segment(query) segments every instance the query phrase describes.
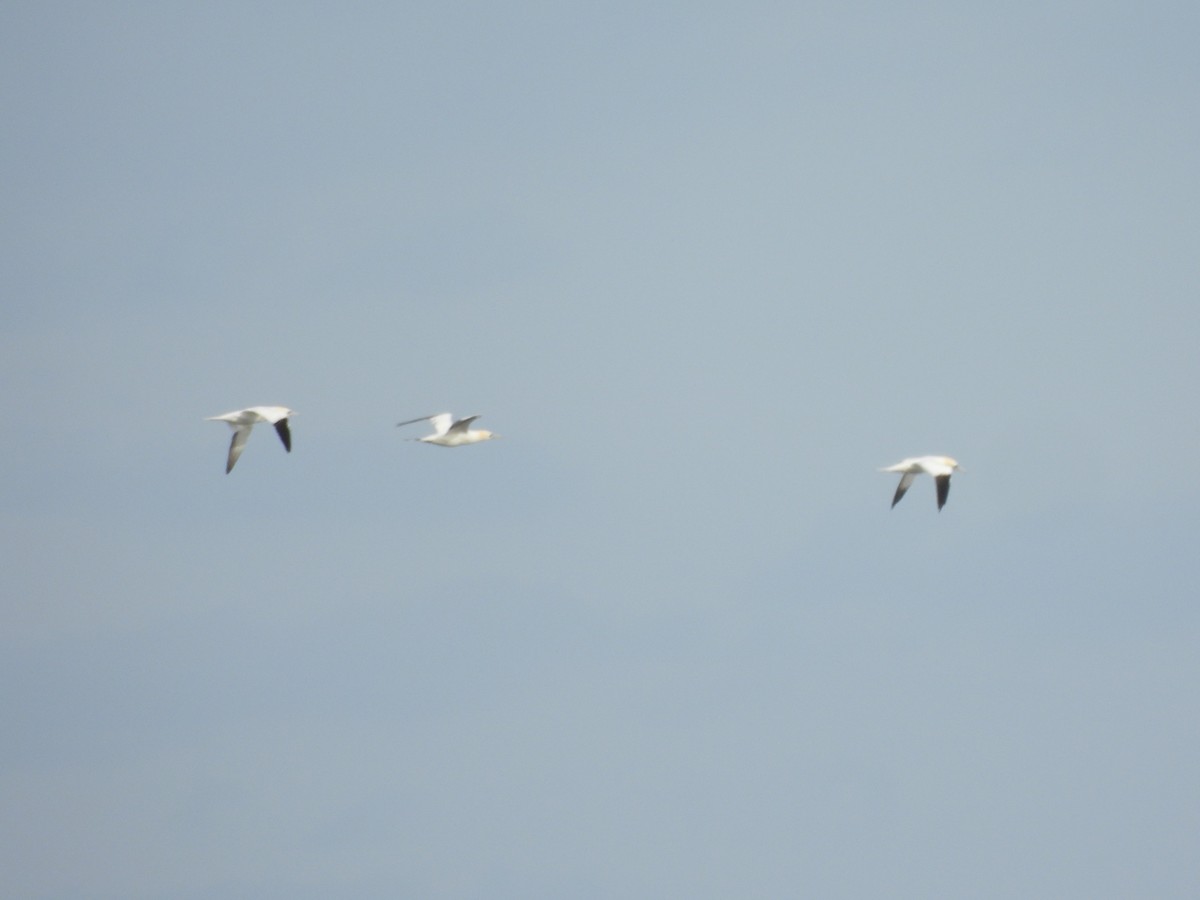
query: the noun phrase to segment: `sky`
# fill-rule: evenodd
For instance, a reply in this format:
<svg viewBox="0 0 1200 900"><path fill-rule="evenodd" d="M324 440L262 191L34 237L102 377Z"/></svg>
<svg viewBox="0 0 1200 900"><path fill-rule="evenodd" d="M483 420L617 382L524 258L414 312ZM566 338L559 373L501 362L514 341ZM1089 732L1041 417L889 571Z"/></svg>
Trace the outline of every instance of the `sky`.
<svg viewBox="0 0 1200 900"><path fill-rule="evenodd" d="M1200 8L1188 3L514 3L7 3L0 7L0 378L0 547L0 895L30 898L902 898L1191 898L1200 879L1198 580L1200 268ZM503 439L453 450L412 443L395 422L442 411L475 415ZM291 453L263 426L227 476L228 427L205 416L275 403L293 408ZM891 510L896 477L876 469L921 454L951 454L963 464L941 514L925 477Z"/></svg>

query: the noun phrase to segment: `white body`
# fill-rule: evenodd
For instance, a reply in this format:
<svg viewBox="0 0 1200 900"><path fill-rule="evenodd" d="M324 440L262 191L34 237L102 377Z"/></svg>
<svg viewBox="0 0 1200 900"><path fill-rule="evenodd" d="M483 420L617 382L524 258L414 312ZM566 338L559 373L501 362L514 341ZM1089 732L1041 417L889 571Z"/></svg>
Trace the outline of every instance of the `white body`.
<svg viewBox="0 0 1200 900"><path fill-rule="evenodd" d="M288 417L295 414L293 410L280 406L256 406L207 418L207 420L226 422L234 431L227 459L226 474L230 473L241 454L254 425L263 422L272 424L289 454L291 447L291 438L288 423Z"/></svg>
<svg viewBox="0 0 1200 900"><path fill-rule="evenodd" d="M489 440L500 436L485 429L469 429L470 424L481 416L473 415L454 421L451 413L442 413L422 417L398 423L397 427L428 420L434 428L434 434L411 440L447 447L455 447Z"/></svg>
<svg viewBox="0 0 1200 900"><path fill-rule="evenodd" d="M933 476L937 486L938 511L942 509L948 497L950 476L961 467L956 460L947 456L923 456L903 460L895 465L880 469L879 471L903 473L892 502L893 508L904 495L918 474L927 474Z"/></svg>

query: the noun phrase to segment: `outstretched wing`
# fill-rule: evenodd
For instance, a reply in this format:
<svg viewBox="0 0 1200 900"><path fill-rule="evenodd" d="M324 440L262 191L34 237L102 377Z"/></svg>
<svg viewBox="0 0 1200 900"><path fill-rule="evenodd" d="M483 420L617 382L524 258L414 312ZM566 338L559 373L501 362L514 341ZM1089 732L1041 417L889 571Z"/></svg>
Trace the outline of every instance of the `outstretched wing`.
<svg viewBox="0 0 1200 900"><path fill-rule="evenodd" d="M453 416L449 413L439 413L421 417L397 423L397 427L399 427L424 421L430 422L434 430L434 436L443 436L450 430Z"/></svg>
<svg viewBox="0 0 1200 900"><path fill-rule="evenodd" d="M235 428L228 453L226 470L226 474L230 473L238 459L242 453L251 429L247 427L245 428Z"/></svg>
<svg viewBox="0 0 1200 900"><path fill-rule="evenodd" d="M455 422L448 428L448 433L466 433L471 423L480 418L480 415L472 415L461 419Z"/></svg>
<svg viewBox="0 0 1200 900"><path fill-rule="evenodd" d="M396 427L399 427L420 422L429 421L435 417L431 415L429 416L424 416L405 421L398 423Z"/></svg>
<svg viewBox="0 0 1200 900"><path fill-rule="evenodd" d="M945 504L948 497L950 482L950 475L941 475L936 477L937 495L937 501L939 512Z"/></svg>
<svg viewBox="0 0 1200 900"><path fill-rule="evenodd" d="M290 453L291 447L291 437L287 417L278 420L274 425L276 431L288 452Z"/></svg>
<svg viewBox="0 0 1200 900"><path fill-rule="evenodd" d="M445 436L452 426L453 416L449 413L442 413L429 417L429 420L434 430L435 436Z"/></svg>
<svg viewBox="0 0 1200 900"><path fill-rule="evenodd" d="M899 483L892 502L892 509L901 500L911 485L917 473L908 472L903 475Z"/></svg>

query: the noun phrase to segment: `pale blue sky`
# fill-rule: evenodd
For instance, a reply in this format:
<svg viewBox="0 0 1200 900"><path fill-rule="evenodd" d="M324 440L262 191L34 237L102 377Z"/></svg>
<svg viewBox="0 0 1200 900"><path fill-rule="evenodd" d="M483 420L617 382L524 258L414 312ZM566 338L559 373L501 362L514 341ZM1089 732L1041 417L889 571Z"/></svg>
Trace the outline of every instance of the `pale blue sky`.
<svg viewBox="0 0 1200 900"><path fill-rule="evenodd" d="M0 895L37 898L615 897L1186 898L1200 881L1197 558L1200 227L1200 14L1192 3L514 4L6 4L0 10L1 418L0 540ZM202 418L256 403L294 407L292 454L259 428L231 476L223 475L228 428ZM406 442L395 421L441 410L476 414L504 440L452 451ZM889 511L896 478L875 468L923 453L950 453L964 465L941 515L927 478Z"/></svg>

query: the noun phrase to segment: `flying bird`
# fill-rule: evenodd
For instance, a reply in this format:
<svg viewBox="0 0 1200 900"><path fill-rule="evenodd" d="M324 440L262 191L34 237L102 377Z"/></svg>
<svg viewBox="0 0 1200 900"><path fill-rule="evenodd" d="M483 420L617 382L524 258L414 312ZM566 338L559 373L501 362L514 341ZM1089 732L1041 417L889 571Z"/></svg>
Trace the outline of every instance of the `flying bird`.
<svg viewBox="0 0 1200 900"><path fill-rule="evenodd" d="M409 439L446 447L453 447L485 441L501 436L484 429L469 429L470 424L481 416L473 415L455 421L450 413L441 413L409 420L397 424L398 427L429 420L434 429L434 433L423 437Z"/></svg>
<svg viewBox="0 0 1200 900"><path fill-rule="evenodd" d="M892 466L880 469L883 472L896 472L903 473L892 502L892 508L901 500L918 474L928 474L934 477L937 490L937 502L939 513L945 504L949 493L950 478L954 471L961 469L957 461L947 456L924 456L906 459Z"/></svg>
<svg viewBox="0 0 1200 900"><path fill-rule="evenodd" d="M205 419L226 422L234 431L227 458L226 474L230 473L241 454L254 425L261 422L268 422L273 425L287 451L291 451L291 438L288 422L288 417L295 414L293 410L279 406L256 406Z"/></svg>

